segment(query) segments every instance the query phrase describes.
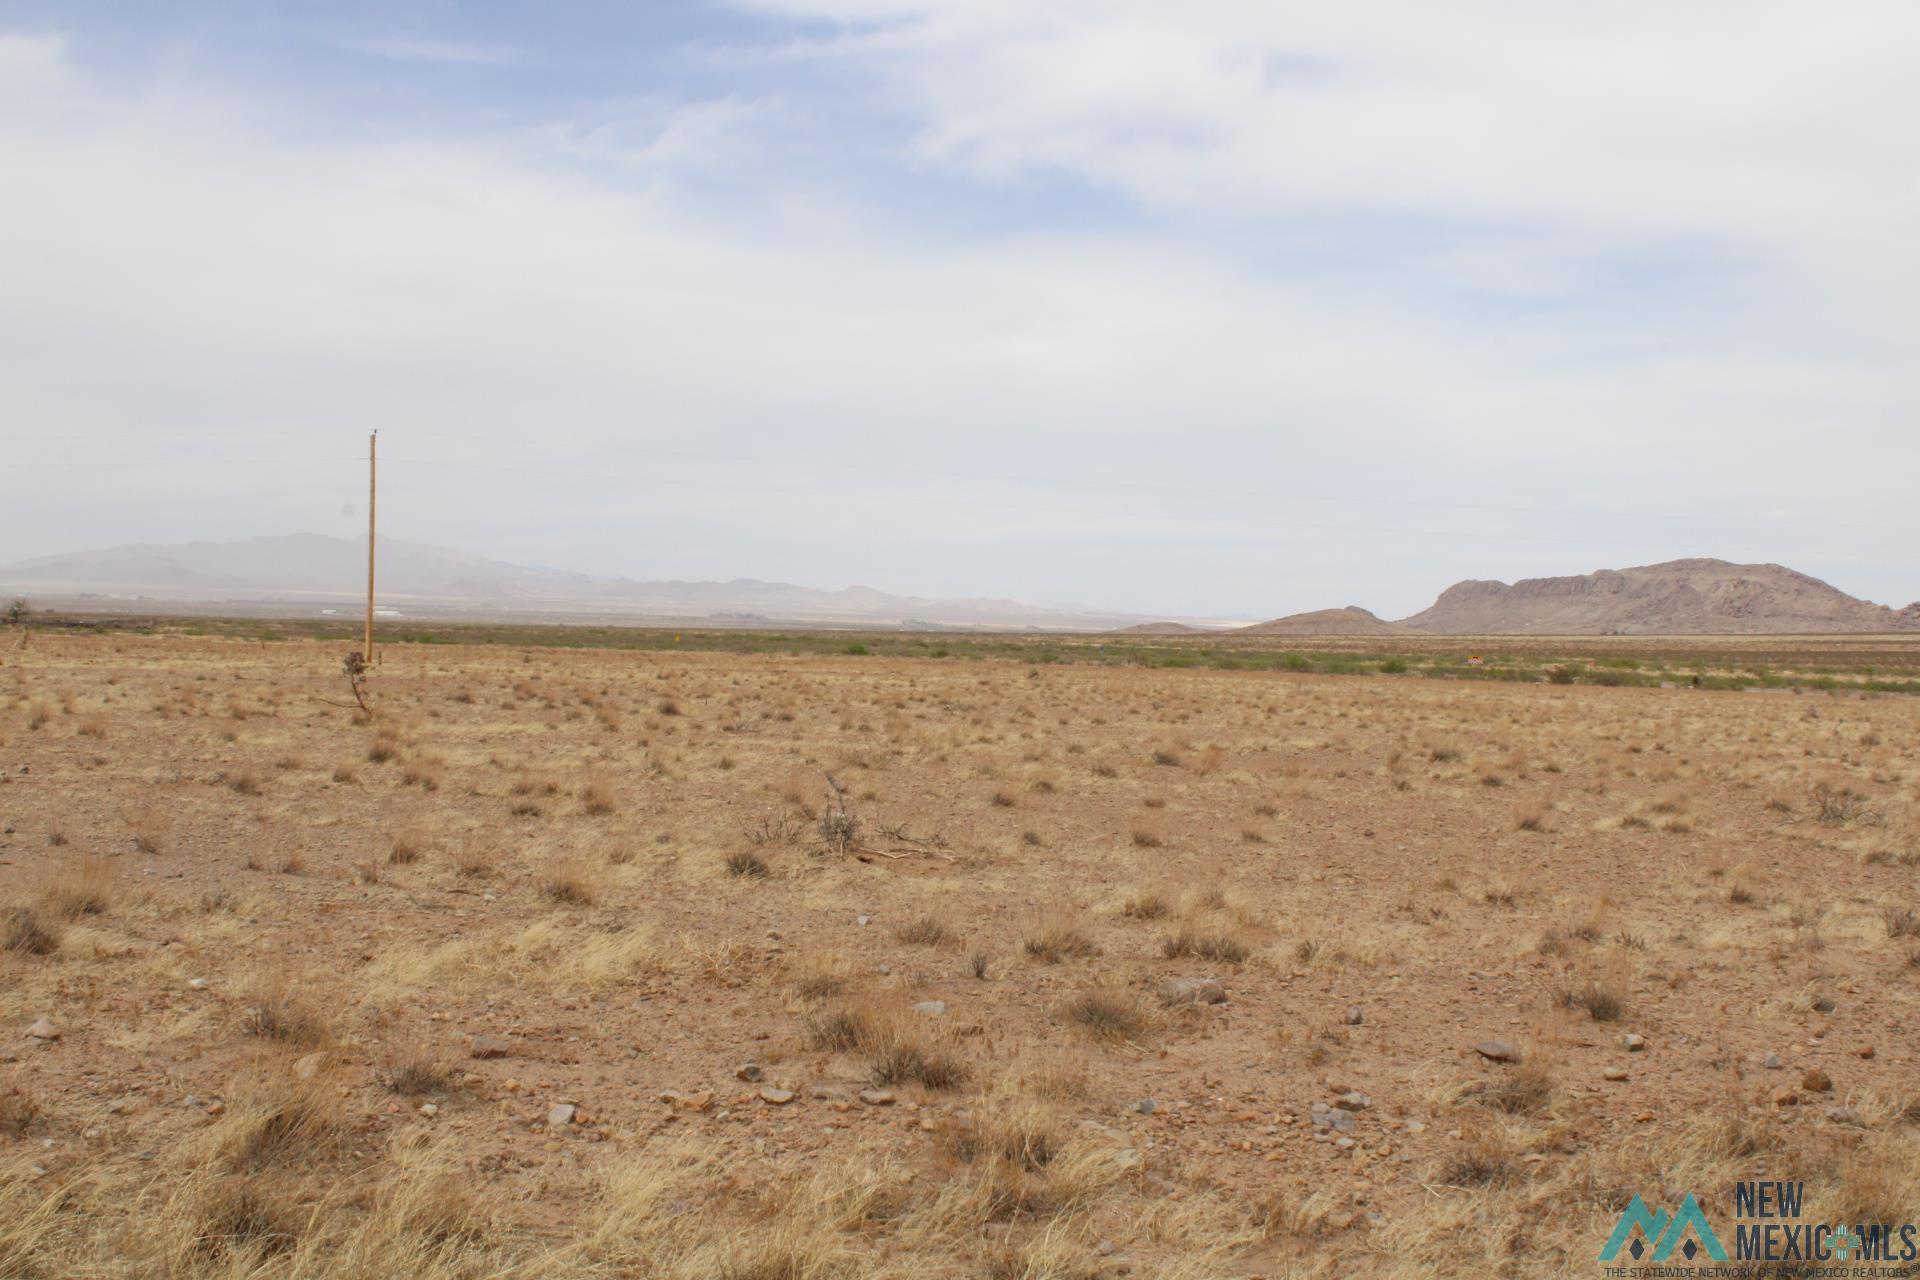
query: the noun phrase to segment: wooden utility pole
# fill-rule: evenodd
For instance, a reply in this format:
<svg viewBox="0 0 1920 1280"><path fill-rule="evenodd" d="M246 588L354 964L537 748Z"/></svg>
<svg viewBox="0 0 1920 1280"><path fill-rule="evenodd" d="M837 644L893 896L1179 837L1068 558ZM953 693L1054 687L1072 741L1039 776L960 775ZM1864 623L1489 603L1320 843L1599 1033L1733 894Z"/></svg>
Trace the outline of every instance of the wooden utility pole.
<svg viewBox="0 0 1920 1280"><path fill-rule="evenodd" d="M370 666L374 660L373 631L375 588L375 557L377 482L377 430L369 435L369 507L368 572L363 659Z"/></svg>

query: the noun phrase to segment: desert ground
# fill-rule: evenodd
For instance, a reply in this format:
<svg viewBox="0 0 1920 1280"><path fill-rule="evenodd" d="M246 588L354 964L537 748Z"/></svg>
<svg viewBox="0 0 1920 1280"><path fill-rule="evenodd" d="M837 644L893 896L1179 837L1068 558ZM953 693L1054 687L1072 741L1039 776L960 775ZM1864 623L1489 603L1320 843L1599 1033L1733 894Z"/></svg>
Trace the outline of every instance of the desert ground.
<svg viewBox="0 0 1920 1280"><path fill-rule="evenodd" d="M37 633L0 636L0 970L0 1275L11 1277L719 1277L1586 1276L1627 1201L1696 1194L1709 1214L1729 1214L1735 1179L1804 1179L1810 1219L1898 1224L1920 1212L1920 697L1121 665L956 653L663 651L472 644L389 645L355 709L334 640Z"/></svg>

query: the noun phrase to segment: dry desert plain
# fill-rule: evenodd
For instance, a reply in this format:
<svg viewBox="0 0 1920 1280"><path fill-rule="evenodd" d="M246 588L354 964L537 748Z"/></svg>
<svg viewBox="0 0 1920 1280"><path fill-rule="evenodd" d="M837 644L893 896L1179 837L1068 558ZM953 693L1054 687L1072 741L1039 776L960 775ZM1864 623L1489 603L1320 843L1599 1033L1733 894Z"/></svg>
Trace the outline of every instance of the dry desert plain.
<svg viewBox="0 0 1920 1280"><path fill-rule="evenodd" d="M1145 667L982 658L391 645L369 682L370 722L353 712L336 642L42 633L0 638L0 905L0 1273L10 1277L945 1277L1586 1275L1627 1200L1693 1194L1724 1217L1736 1178L1804 1179L1810 1219L1879 1223L1920 1217L1920 699Z"/></svg>

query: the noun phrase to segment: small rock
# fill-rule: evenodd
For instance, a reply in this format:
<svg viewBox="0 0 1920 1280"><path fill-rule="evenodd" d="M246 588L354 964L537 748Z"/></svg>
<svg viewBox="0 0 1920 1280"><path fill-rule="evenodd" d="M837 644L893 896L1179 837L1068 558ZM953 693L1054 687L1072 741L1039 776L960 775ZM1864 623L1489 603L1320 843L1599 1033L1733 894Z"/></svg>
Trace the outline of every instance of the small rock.
<svg viewBox="0 0 1920 1280"><path fill-rule="evenodd" d="M1826 1072L1817 1067L1808 1069L1803 1075L1801 1086L1805 1091L1815 1093L1823 1093L1833 1091L1833 1082Z"/></svg>
<svg viewBox="0 0 1920 1280"><path fill-rule="evenodd" d="M1130 1170L1140 1168L1144 1162L1142 1157L1136 1149L1127 1146L1115 1152L1113 1158L1115 1164L1122 1169Z"/></svg>
<svg viewBox="0 0 1920 1280"><path fill-rule="evenodd" d="M1477 1044L1474 1051L1482 1057L1492 1061L1506 1063L1517 1063L1520 1059L1519 1050L1509 1042L1491 1040Z"/></svg>
<svg viewBox="0 0 1920 1280"><path fill-rule="evenodd" d="M1855 1127L1864 1127L1864 1123L1858 1111L1852 1107L1844 1106L1836 1106L1827 1111L1827 1118L1831 1123Z"/></svg>
<svg viewBox="0 0 1920 1280"><path fill-rule="evenodd" d="M896 1101L896 1096L891 1090L875 1089L866 1089L859 1092L859 1100L870 1106L890 1106Z"/></svg>
<svg viewBox="0 0 1920 1280"><path fill-rule="evenodd" d="M763 1101L776 1106L783 1106L792 1102L795 1096L793 1091L768 1086L759 1090L759 1096Z"/></svg>
<svg viewBox="0 0 1920 1280"><path fill-rule="evenodd" d="M685 1109L698 1112L704 1112L712 1107L715 1097L713 1090L702 1090L690 1095L680 1096L679 1105Z"/></svg>
<svg viewBox="0 0 1920 1280"><path fill-rule="evenodd" d="M1355 1140L1349 1137L1342 1136L1334 1140L1334 1146L1339 1149L1344 1150L1352 1150L1356 1145Z"/></svg>
<svg viewBox="0 0 1920 1280"><path fill-rule="evenodd" d="M872 922L873 916L864 914L856 917L856 924L860 926L869 926Z"/></svg>
<svg viewBox="0 0 1920 1280"><path fill-rule="evenodd" d="M420 1105L418 1112L422 1117L430 1119L434 1117L438 1114L439 1109L438 1105L431 1102L427 1102Z"/></svg>
<svg viewBox="0 0 1920 1280"><path fill-rule="evenodd" d="M1352 1005L1346 1011L1343 1017L1344 1025L1362 1025L1364 1021L1364 1012L1360 1005Z"/></svg>
<svg viewBox="0 0 1920 1280"><path fill-rule="evenodd" d="M42 1017L29 1026L25 1033L28 1037L45 1041L54 1041L60 1039L62 1034L61 1029L48 1018Z"/></svg>
<svg viewBox="0 0 1920 1280"><path fill-rule="evenodd" d="M1647 1043L1644 1037L1633 1033L1628 1033L1622 1037L1622 1044L1630 1052L1644 1051Z"/></svg>
<svg viewBox="0 0 1920 1280"><path fill-rule="evenodd" d="M1117 1245L1111 1239L1101 1239L1094 1247L1094 1253L1101 1257L1110 1257L1118 1251Z"/></svg>
<svg viewBox="0 0 1920 1280"><path fill-rule="evenodd" d="M1771 1102L1777 1106L1791 1106L1798 1105L1800 1099L1797 1093L1791 1088L1782 1088L1774 1092L1771 1096Z"/></svg>
<svg viewBox="0 0 1920 1280"><path fill-rule="evenodd" d="M947 1009L946 1001L939 1000L930 1000L915 1003L912 1007L915 1013L931 1016L943 1016Z"/></svg>
<svg viewBox="0 0 1920 1280"><path fill-rule="evenodd" d="M1157 1110L1157 1102L1151 1098L1143 1098L1130 1105L1129 1110L1144 1115L1151 1115Z"/></svg>
<svg viewBox="0 0 1920 1280"><path fill-rule="evenodd" d="M1173 978L1163 983L1159 989L1159 996L1163 1003L1169 1006L1224 1003L1228 998L1223 985L1216 980L1204 978Z"/></svg>
<svg viewBox="0 0 1920 1280"><path fill-rule="evenodd" d="M1610 1067L1603 1070L1603 1079L1610 1081L1625 1081L1629 1079L1629 1074L1624 1068L1616 1067Z"/></svg>
<svg viewBox="0 0 1920 1280"><path fill-rule="evenodd" d="M735 1073L737 1079L747 1082L760 1082L763 1078L763 1069L758 1063L748 1062L737 1067Z"/></svg>
<svg viewBox="0 0 1920 1280"><path fill-rule="evenodd" d="M1348 1091L1338 1097L1333 1105L1337 1108L1345 1111L1356 1112L1371 1109L1371 1100L1369 1096L1357 1091Z"/></svg>
<svg viewBox="0 0 1920 1280"><path fill-rule="evenodd" d="M1774 1070L1782 1069L1785 1066L1779 1054L1775 1053L1771 1053L1767 1055L1762 1064L1764 1068Z"/></svg>
<svg viewBox="0 0 1920 1280"><path fill-rule="evenodd" d="M1875 1057L1875 1048L1870 1044L1860 1047L1856 1052L1858 1057L1864 1060L1869 1060Z"/></svg>
<svg viewBox="0 0 1920 1280"><path fill-rule="evenodd" d="M502 1038L488 1035L475 1035L470 1042L470 1057L477 1059L497 1059L509 1056L512 1050L511 1042Z"/></svg>
<svg viewBox="0 0 1920 1280"><path fill-rule="evenodd" d="M551 1129L561 1129L573 1124L577 1114L577 1107L572 1104L561 1103L553 1106L549 1111L546 1118L547 1126Z"/></svg>
<svg viewBox="0 0 1920 1280"><path fill-rule="evenodd" d="M301 1081L311 1081L317 1076L326 1059L324 1053L316 1051L303 1056L295 1061L292 1068L294 1076Z"/></svg>
<svg viewBox="0 0 1920 1280"><path fill-rule="evenodd" d="M194 990L206 990L210 985L209 981L204 978L197 977L189 980L188 986Z"/></svg>

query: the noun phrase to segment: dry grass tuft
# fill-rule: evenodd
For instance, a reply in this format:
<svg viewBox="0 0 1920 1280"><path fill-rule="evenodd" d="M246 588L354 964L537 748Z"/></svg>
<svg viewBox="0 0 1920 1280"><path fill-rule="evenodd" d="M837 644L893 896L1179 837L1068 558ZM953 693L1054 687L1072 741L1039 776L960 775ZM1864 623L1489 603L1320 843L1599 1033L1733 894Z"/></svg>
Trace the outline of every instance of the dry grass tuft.
<svg viewBox="0 0 1920 1280"><path fill-rule="evenodd" d="M1233 964L1243 963L1250 953L1248 946L1230 933L1220 929L1187 925L1163 942L1162 953L1166 959L1176 959L1190 956Z"/></svg>
<svg viewBox="0 0 1920 1280"><path fill-rule="evenodd" d="M248 1034L295 1047L312 1048L329 1042L332 1038L328 1021L308 996L295 989L291 980L282 974L255 978L248 994L250 999L241 1014L242 1028Z"/></svg>
<svg viewBox="0 0 1920 1280"><path fill-rule="evenodd" d="M1101 949L1080 927L1076 919L1068 913L1052 913L1039 918L1023 933L1022 948L1026 954L1051 964L1070 958L1084 958L1098 955Z"/></svg>
<svg viewBox="0 0 1920 1280"><path fill-rule="evenodd" d="M1068 1003L1062 1011L1068 1020L1099 1039L1128 1041L1139 1040L1154 1027L1153 1015L1135 995L1127 992L1102 989L1081 994Z"/></svg>
<svg viewBox="0 0 1920 1280"><path fill-rule="evenodd" d="M37 910L22 906L14 906L0 913L0 949L13 954L42 956L51 954L59 948L61 934L58 924L45 918Z"/></svg>
<svg viewBox="0 0 1920 1280"><path fill-rule="evenodd" d="M745 879L766 879L770 874L769 865L758 852L750 849L733 852L725 858L726 871L732 876Z"/></svg>
<svg viewBox="0 0 1920 1280"><path fill-rule="evenodd" d="M957 940L957 935L942 919L930 914L918 917L897 929L894 934L899 941L912 945L939 947L949 946Z"/></svg>
<svg viewBox="0 0 1920 1280"><path fill-rule="evenodd" d="M112 903L115 874L114 866L104 858L88 856L70 860L43 885L37 899L40 910L56 918L66 920L105 913Z"/></svg>
<svg viewBox="0 0 1920 1280"><path fill-rule="evenodd" d="M609 778L599 774L591 774L581 789L580 796L584 810L588 815L601 816L613 813L617 805L616 792Z"/></svg>
<svg viewBox="0 0 1920 1280"><path fill-rule="evenodd" d="M597 899L597 892L582 861L569 857L557 859L548 865L540 878L539 889L542 897L555 905L585 907L594 905Z"/></svg>
<svg viewBox="0 0 1920 1280"><path fill-rule="evenodd" d="M1616 1021L1625 1012L1626 996L1614 982L1601 979L1594 979L1564 987L1556 994L1561 1007L1582 1009L1596 1022Z"/></svg>

